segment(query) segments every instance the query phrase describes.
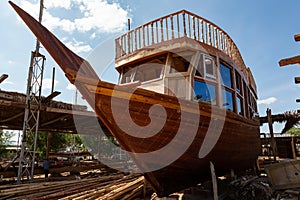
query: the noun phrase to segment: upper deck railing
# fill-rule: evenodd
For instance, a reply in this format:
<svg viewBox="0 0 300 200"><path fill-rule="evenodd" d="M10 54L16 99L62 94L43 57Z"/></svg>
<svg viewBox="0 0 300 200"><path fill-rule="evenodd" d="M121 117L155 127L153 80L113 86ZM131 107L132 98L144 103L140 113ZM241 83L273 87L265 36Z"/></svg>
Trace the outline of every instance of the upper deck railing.
<svg viewBox="0 0 300 200"><path fill-rule="evenodd" d="M216 48L227 54L233 61L243 69L247 68L237 47L229 35L216 25L192 13L185 10L183 10L157 19L138 27L126 33L115 39L116 47L116 60L132 54L136 51L146 47L179 38L187 37L211 46Z"/></svg>

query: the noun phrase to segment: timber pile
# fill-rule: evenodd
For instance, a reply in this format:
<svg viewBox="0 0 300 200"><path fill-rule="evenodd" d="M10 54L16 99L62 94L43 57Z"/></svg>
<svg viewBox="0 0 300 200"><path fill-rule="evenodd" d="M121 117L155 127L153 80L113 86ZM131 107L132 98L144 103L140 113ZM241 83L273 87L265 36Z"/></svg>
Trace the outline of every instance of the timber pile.
<svg viewBox="0 0 300 200"><path fill-rule="evenodd" d="M37 200L46 199L61 199L65 200L70 199L97 199L101 200L108 199L131 199L142 196L143 192L145 192L144 183L144 177L139 175L124 175L120 173L116 174L105 176L69 181L48 182L17 185L6 185L0 186L0 199L16 199L14 200L23 199L33 199Z"/></svg>

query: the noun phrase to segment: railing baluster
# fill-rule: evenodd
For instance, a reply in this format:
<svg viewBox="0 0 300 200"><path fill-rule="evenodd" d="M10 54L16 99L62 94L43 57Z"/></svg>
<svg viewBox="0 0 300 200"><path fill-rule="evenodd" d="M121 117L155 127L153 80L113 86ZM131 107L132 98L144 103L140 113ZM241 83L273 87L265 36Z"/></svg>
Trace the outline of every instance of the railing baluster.
<svg viewBox="0 0 300 200"><path fill-rule="evenodd" d="M185 14L184 11L182 15L183 17L183 32L184 30L183 34L184 32L184 36L185 38L187 34L186 31L186 25Z"/></svg>
<svg viewBox="0 0 300 200"><path fill-rule="evenodd" d="M204 36L205 32L204 31L205 28L204 23L205 23L202 19L201 21L201 27L202 33L201 38L201 42L204 42L205 37Z"/></svg>
<svg viewBox="0 0 300 200"><path fill-rule="evenodd" d="M195 22L195 18L194 15L192 19L193 25L193 34L195 41L196 39L196 29Z"/></svg>
<svg viewBox="0 0 300 200"><path fill-rule="evenodd" d="M214 26L215 38L215 45L218 50L219 48L219 42L218 31Z"/></svg>
<svg viewBox="0 0 300 200"><path fill-rule="evenodd" d="M168 23L168 18L166 18L165 22L166 20L166 38L167 36L166 40L168 41L169 40L169 36Z"/></svg>
<svg viewBox="0 0 300 200"><path fill-rule="evenodd" d="M178 31L177 29L178 33L178 38L180 38L180 29L179 18L179 14L177 14L177 27Z"/></svg>
<svg viewBox="0 0 300 200"><path fill-rule="evenodd" d="M188 19L188 37L192 38L191 33L190 19L190 15L187 15Z"/></svg>
<svg viewBox="0 0 300 200"><path fill-rule="evenodd" d="M155 25L156 23L156 40L155 44L157 44L159 40L157 39L159 39L158 30L158 21L156 21Z"/></svg>
<svg viewBox="0 0 300 200"><path fill-rule="evenodd" d="M172 34L171 39L174 39L174 28L173 19L173 15L171 15L171 29L172 33L170 34Z"/></svg>
<svg viewBox="0 0 300 200"><path fill-rule="evenodd" d="M163 31L163 19L160 20L161 30L161 42L165 41L164 40Z"/></svg>
<svg viewBox="0 0 300 200"><path fill-rule="evenodd" d="M153 23L151 23L151 30L152 34L151 32L152 36L152 46L154 43L154 36Z"/></svg>
<svg viewBox="0 0 300 200"><path fill-rule="evenodd" d="M143 47L147 46L145 44L145 38L146 40L145 35L145 28L143 25L142 30L142 42L143 40L142 44L143 42Z"/></svg>

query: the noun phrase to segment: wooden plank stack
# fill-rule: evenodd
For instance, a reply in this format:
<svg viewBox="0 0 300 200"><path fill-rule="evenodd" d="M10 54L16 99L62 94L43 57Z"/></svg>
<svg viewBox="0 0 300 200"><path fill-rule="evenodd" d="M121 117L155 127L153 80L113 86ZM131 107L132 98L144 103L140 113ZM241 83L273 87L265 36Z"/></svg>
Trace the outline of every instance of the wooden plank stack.
<svg viewBox="0 0 300 200"><path fill-rule="evenodd" d="M46 199L61 199L65 200L70 199L97 199L101 200L108 199L131 199L143 196L144 177L139 175L124 175L119 173L117 174L97 177L91 178L91 177L83 179L77 180L67 181L45 182L33 183L29 184L13 185L6 185L0 186L0 200L5 199L12 199L16 200L21 199L33 199L37 200Z"/></svg>

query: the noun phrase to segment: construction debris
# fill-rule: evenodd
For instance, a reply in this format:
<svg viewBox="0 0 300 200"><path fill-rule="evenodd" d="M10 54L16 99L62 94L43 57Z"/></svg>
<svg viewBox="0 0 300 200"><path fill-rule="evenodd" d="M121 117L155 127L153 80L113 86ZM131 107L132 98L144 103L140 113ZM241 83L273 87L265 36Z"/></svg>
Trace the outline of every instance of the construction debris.
<svg viewBox="0 0 300 200"><path fill-rule="evenodd" d="M271 187L268 182L267 178L264 178L256 176L245 176L232 181L229 185L228 195L231 199L238 200L269 200L272 198L272 194L273 192Z"/></svg>

